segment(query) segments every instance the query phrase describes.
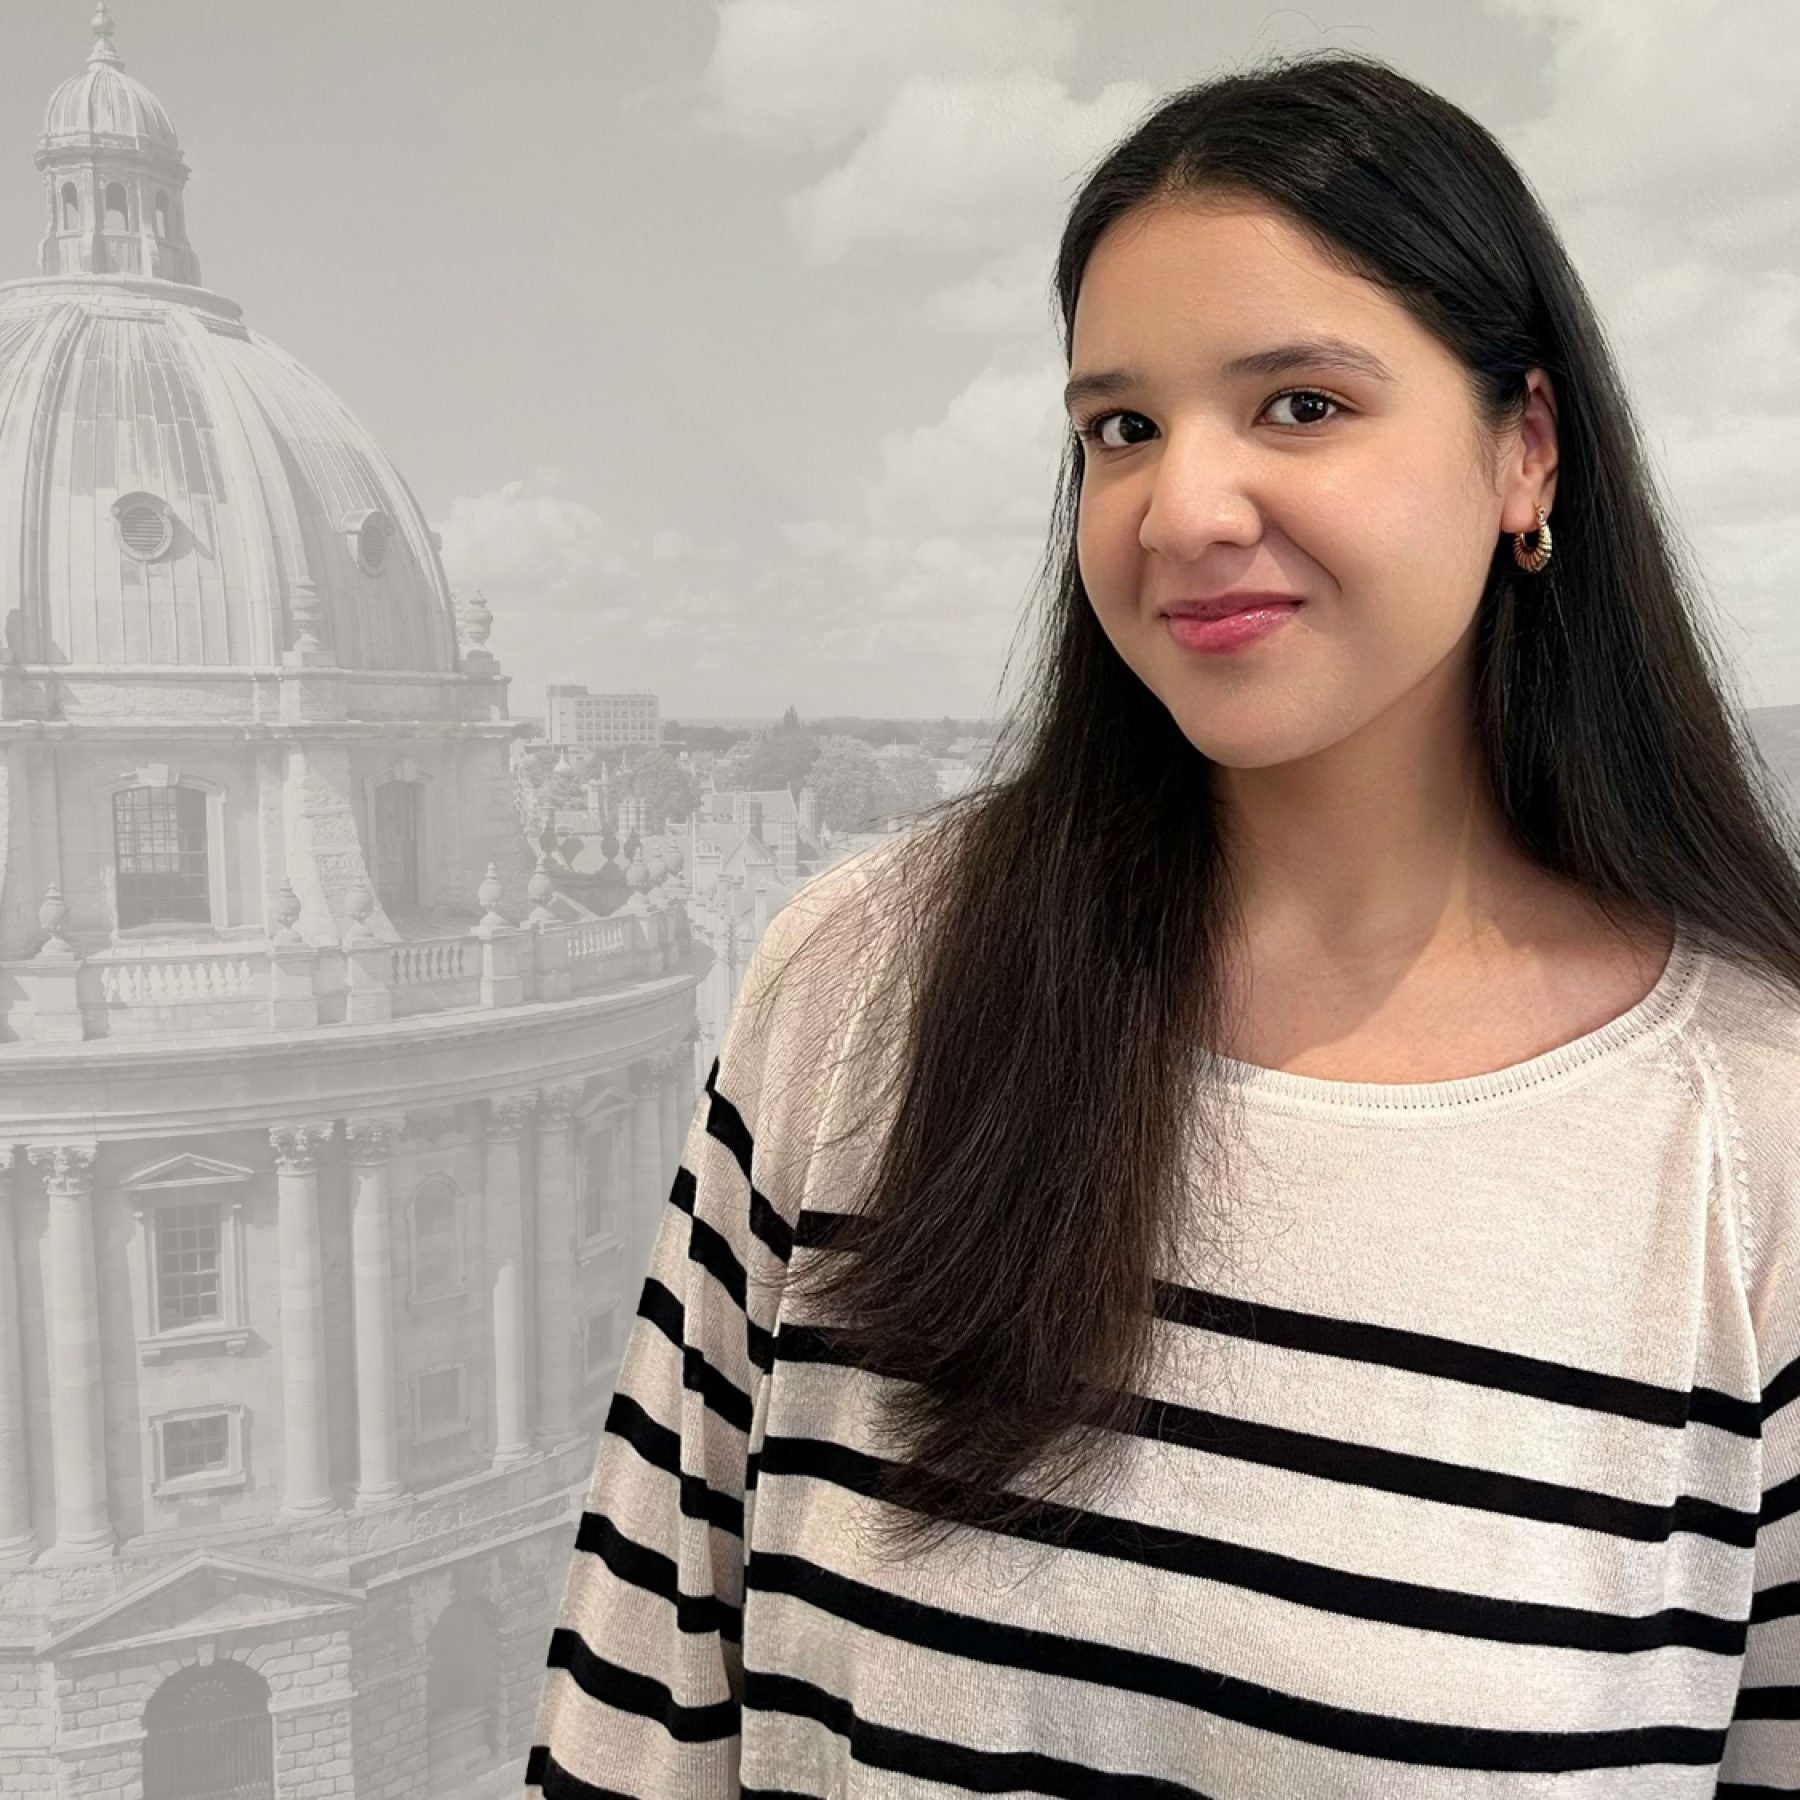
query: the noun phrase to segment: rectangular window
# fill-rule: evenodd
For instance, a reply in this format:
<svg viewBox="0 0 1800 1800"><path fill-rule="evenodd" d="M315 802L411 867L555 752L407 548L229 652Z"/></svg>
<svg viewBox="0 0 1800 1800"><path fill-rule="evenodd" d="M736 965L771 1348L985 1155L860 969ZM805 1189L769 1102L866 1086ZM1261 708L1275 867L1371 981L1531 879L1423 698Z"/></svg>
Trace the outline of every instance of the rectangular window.
<svg viewBox="0 0 1800 1800"><path fill-rule="evenodd" d="M147 1420L147 1463L152 1495L164 1499L247 1485L244 1457L244 1407L239 1403L181 1410Z"/></svg>
<svg viewBox="0 0 1800 1800"><path fill-rule="evenodd" d="M161 922L210 923L206 834L206 796L199 790L183 786L159 787L138 786L119 791L113 798L113 816L117 919L120 929Z"/></svg>
<svg viewBox="0 0 1800 1800"><path fill-rule="evenodd" d="M581 1163L583 1236L591 1240L610 1232L615 1214L614 1195L617 1127L610 1123L601 1125L589 1133L583 1141Z"/></svg>
<svg viewBox="0 0 1800 1800"><path fill-rule="evenodd" d="M171 1419L162 1425L164 1480L174 1481L193 1475L224 1470L230 1466L229 1417L221 1412L187 1419Z"/></svg>
<svg viewBox="0 0 1800 1800"><path fill-rule="evenodd" d="M166 1205L156 1212L154 1230L156 1331L169 1331L222 1320L223 1219L220 1203Z"/></svg>
<svg viewBox="0 0 1800 1800"><path fill-rule="evenodd" d="M422 1373L416 1379L416 1437L423 1438L444 1435L460 1430L466 1423L463 1393L463 1369L461 1364Z"/></svg>

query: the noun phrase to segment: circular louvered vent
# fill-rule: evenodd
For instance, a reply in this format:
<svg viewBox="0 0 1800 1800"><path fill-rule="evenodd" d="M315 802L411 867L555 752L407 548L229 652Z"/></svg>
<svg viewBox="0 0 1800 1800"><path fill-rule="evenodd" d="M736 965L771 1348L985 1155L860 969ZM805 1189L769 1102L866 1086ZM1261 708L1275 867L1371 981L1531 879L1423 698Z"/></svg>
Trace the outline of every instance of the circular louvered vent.
<svg viewBox="0 0 1800 1800"><path fill-rule="evenodd" d="M141 561L155 560L169 549L173 539L173 517L166 503L152 494L141 492L120 497L111 507L120 544L127 554Z"/></svg>
<svg viewBox="0 0 1800 1800"><path fill-rule="evenodd" d="M385 565L394 522L380 510L365 510L344 515L343 527L350 539L356 563L366 573L379 574Z"/></svg>

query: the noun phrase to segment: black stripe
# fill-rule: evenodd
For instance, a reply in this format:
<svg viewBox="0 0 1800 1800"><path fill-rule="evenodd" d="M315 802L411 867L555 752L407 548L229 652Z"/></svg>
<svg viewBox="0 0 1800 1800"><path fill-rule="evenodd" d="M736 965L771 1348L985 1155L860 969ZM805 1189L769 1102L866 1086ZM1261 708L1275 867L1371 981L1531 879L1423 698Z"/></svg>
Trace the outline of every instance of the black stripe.
<svg viewBox="0 0 1800 1800"><path fill-rule="evenodd" d="M1103 1794L1107 1800L1209 1800L1202 1790L1161 1778L1105 1770L1032 1751L993 1752L947 1742L862 1719L850 1703L806 1681L779 1673L745 1670L745 1709L814 1719L848 1741L854 1761L864 1767L904 1773L986 1794L1027 1792L1074 1800L1091 1800Z"/></svg>
<svg viewBox="0 0 1800 1800"><path fill-rule="evenodd" d="M685 1309L680 1299L653 1275L646 1278L637 1313L655 1325L682 1356L683 1388L698 1394L720 1418L747 1435L752 1424L753 1398L708 1360L701 1349L687 1342L685 1328Z"/></svg>
<svg viewBox="0 0 1800 1800"><path fill-rule="evenodd" d="M1759 1437L1764 1404L1707 1388L1679 1389L1432 1334L1361 1321L1334 1318L1160 1281L1157 1285L1157 1315L1171 1322L1313 1353L1551 1401L1558 1404L1674 1428L1698 1421L1752 1439Z"/></svg>
<svg viewBox="0 0 1800 1800"><path fill-rule="evenodd" d="M1789 1516L1800 1509L1800 1472L1768 1491L1763 1497L1759 1524L1765 1528Z"/></svg>
<svg viewBox="0 0 1800 1800"><path fill-rule="evenodd" d="M603 1513L584 1512L579 1523L576 1550L597 1556L617 1579L654 1595L673 1607L678 1629L691 1636L715 1632L726 1641L741 1644L741 1609L714 1593L685 1594L679 1591L678 1566L673 1558L627 1538Z"/></svg>
<svg viewBox="0 0 1800 1800"><path fill-rule="evenodd" d="M1679 1389L1429 1333L1311 1313L1160 1280L1156 1283L1155 1316L1174 1324L1380 1367L1389 1367L1672 1428L1701 1422L1746 1438L1758 1438L1764 1418L1800 1393L1800 1358L1794 1359L1757 1400L1749 1400L1705 1386ZM861 1214L805 1208L799 1216L794 1242L799 1248L852 1250L864 1222Z"/></svg>
<svg viewBox="0 0 1800 1800"><path fill-rule="evenodd" d="M1753 1594L1750 1621L1752 1626L1771 1621L1800 1615L1800 1579L1792 1579L1757 1591Z"/></svg>
<svg viewBox="0 0 1800 1800"><path fill-rule="evenodd" d="M546 1745L534 1745L528 1755L525 1781L526 1787L537 1786L547 1800L636 1800L622 1790L600 1787L582 1780L558 1763Z"/></svg>
<svg viewBox="0 0 1800 1800"><path fill-rule="evenodd" d="M958 1652L985 1633L1032 1641L1040 1660L1075 1680L1091 1679L1098 1648L1101 1666L1117 1661L1144 1675L1139 1665L1157 1663L1155 1691L1202 1714L1218 1715L1274 1734L1365 1758L1459 1770L1558 1773L1659 1763L1707 1767L1719 1762L1726 1732L1670 1725L1590 1731L1505 1731L1461 1724L1424 1723L1308 1700L1175 1659L1150 1658L1110 1645L1077 1647L1051 1633L970 1621L959 1625ZM744 1708L812 1718L848 1740L858 1763L989 1793L1023 1789L1084 1800L1090 1795L1190 1795L1196 1790L1153 1778L1121 1775L1028 1752L990 1752L867 1723L843 1700L802 1679L746 1669ZM881 1595L897 1611L938 1611ZM842 1579L802 1565L823 1584Z"/></svg>
<svg viewBox="0 0 1800 1800"><path fill-rule="evenodd" d="M694 1707L677 1702L666 1683L613 1662L593 1651L575 1629L560 1625L553 1630L547 1667L566 1670L586 1696L660 1725L671 1738L681 1743L705 1743L731 1739L739 1730L739 1704L734 1698Z"/></svg>
<svg viewBox="0 0 1800 1800"><path fill-rule="evenodd" d="M1800 1354L1798 1354L1763 1388L1762 1409L1764 1421L1800 1396Z"/></svg>
<svg viewBox="0 0 1800 1800"><path fill-rule="evenodd" d="M1541 1602L1521 1602L1325 1567L1296 1557L1040 1499L1032 1511L997 1530L1004 1536L1076 1550L1186 1577L1212 1580L1324 1612L1476 1640L1627 1654L1678 1644L1726 1656L1743 1655L1749 1624L1672 1606L1639 1618ZM886 1461L825 1440L770 1435L761 1449L766 1474L794 1474L827 1481L869 1496ZM749 1561L746 1585L760 1588L767 1580L763 1551ZM1113 1655L1110 1647L1096 1646L1093 1659L1103 1664Z"/></svg>
<svg viewBox="0 0 1800 1800"><path fill-rule="evenodd" d="M750 1195L749 1228L784 1265L792 1258L793 1231L788 1222L755 1186L753 1175L754 1139L739 1109L716 1086L721 1064L716 1057L704 1085L710 1100L706 1128L708 1133L726 1147L737 1161Z"/></svg>
<svg viewBox="0 0 1800 1800"><path fill-rule="evenodd" d="M1780 1800L1784 1796L1800 1796L1800 1787L1775 1787L1767 1785L1730 1782L1721 1782L1714 1787L1713 1800Z"/></svg>
<svg viewBox="0 0 1800 1800"><path fill-rule="evenodd" d="M1737 1547L1752 1547L1758 1527L1757 1515L1698 1497L1682 1496L1671 1506L1634 1501L1537 1479L1474 1468L1433 1458L1372 1447L1239 1418L1165 1400L1147 1399L1136 1435L1296 1473L1455 1506L1566 1525L1647 1542L1664 1541L1678 1529ZM776 1354L782 1360L854 1368L832 1327L783 1322ZM775 1467L765 1452L764 1470Z"/></svg>
<svg viewBox="0 0 1800 1800"><path fill-rule="evenodd" d="M743 1531L743 1509L741 1499L711 1487L701 1476L685 1472L680 1465L680 1434L661 1425L624 1389L615 1390L603 1431L626 1440L644 1461L679 1481L679 1509L684 1515L710 1523L741 1538Z"/></svg>
<svg viewBox="0 0 1800 1800"><path fill-rule="evenodd" d="M1733 1719L1800 1721L1800 1685L1781 1684L1740 1688Z"/></svg>

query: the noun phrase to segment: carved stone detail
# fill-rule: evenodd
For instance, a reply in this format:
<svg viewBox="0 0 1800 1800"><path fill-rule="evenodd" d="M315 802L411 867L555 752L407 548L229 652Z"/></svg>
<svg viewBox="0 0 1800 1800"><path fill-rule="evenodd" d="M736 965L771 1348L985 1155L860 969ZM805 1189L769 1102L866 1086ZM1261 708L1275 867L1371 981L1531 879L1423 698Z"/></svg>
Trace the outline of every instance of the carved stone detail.
<svg viewBox="0 0 1800 1800"><path fill-rule="evenodd" d="M332 1123L310 1123L270 1128L269 1138L276 1155L278 1170L283 1173L302 1174L314 1172L318 1165L318 1150L332 1135Z"/></svg>
<svg viewBox="0 0 1800 1800"><path fill-rule="evenodd" d="M344 1133L350 1159L354 1163L363 1164L384 1161L391 1155L395 1140L404 1134L404 1120L390 1116L354 1118L345 1122Z"/></svg>
<svg viewBox="0 0 1800 1800"><path fill-rule="evenodd" d="M488 1132L490 1139L506 1139L519 1137L530 1125L537 1105L536 1093L505 1095L489 1101Z"/></svg>
<svg viewBox="0 0 1800 1800"><path fill-rule="evenodd" d="M30 1160L44 1171L46 1186L51 1193L72 1196L92 1190L97 1152L97 1144L30 1145L27 1150Z"/></svg>
<svg viewBox="0 0 1800 1800"><path fill-rule="evenodd" d="M561 1129L566 1126L582 1096L583 1090L581 1084L564 1084L540 1090L538 1120L539 1130Z"/></svg>

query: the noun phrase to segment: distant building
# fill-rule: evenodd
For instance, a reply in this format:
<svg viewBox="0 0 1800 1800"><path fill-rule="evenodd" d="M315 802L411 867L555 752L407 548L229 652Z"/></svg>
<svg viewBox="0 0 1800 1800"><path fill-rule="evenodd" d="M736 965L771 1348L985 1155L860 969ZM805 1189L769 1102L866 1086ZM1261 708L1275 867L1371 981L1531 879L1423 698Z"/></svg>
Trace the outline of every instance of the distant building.
<svg viewBox="0 0 1800 1800"><path fill-rule="evenodd" d="M535 864L514 804L505 678L486 648L486 606L453 603L435 540L404 479L334 393L201 281L183 207L184 161L166 112L122 66L102 3L87 69L54 93L37 153L49 212L38 277L0 284L0 1794L156 1800L310 1800L515 1792L596 1440L697 1094L694 994L712 959L690 934L678 861L633 868L609 917L572 903Z"/></svg>
<svg viewBox="0 0 1800 1800"><path fill-rule="evenodd" d="M659 740L658 700L653 693L589 693L584 684L548 684L545 735L555 745L582 753L639 744L656 744Z"/></svg>

